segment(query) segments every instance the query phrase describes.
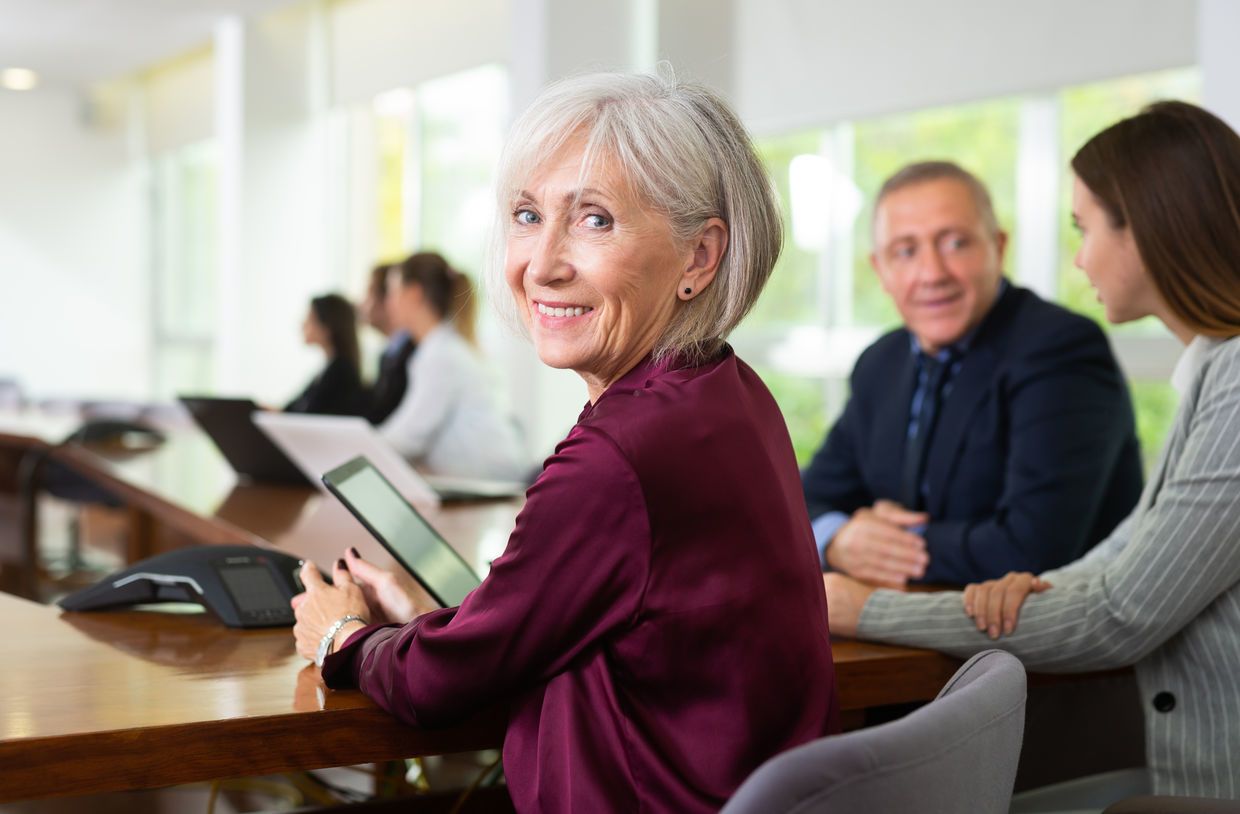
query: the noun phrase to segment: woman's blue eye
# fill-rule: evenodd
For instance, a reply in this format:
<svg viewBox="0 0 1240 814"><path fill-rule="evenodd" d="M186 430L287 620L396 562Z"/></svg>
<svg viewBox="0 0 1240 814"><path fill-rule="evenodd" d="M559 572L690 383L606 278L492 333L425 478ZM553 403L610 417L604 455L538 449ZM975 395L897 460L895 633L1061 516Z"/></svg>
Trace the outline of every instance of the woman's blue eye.
<svg viewBox="0 0 1240 814"><path fill-rule="evenodd" d="M605 228L611 224L611 220L606 217L598 214L590 214L585 217L586 224L592 228Z"/></svg>
<svg viewBox="0 0 1240 814"><path fill-rule="evenodd" d="M539 216L531 210L527 209L518 209L514 214L514 218L518 223L526 225L535 224L539 222Z"/></svg>

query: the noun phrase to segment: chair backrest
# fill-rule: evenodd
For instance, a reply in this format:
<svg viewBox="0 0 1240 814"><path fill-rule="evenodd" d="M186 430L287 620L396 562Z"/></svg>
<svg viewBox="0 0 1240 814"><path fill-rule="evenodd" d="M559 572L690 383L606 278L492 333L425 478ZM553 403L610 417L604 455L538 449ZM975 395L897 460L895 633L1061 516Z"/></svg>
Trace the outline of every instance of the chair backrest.
<svg viewBox="0 0 1240 814"><path fill-rule="evenodd" d="M1018 659L1002 651L990 650L975 655L956 672L933 702L891 723L816 740L772 758L751 775L724 808L722 814L810 814L814 812L918 812L922 814L969 812L1008 812L1023 734L1026 693L1025 671Z"/></svg>

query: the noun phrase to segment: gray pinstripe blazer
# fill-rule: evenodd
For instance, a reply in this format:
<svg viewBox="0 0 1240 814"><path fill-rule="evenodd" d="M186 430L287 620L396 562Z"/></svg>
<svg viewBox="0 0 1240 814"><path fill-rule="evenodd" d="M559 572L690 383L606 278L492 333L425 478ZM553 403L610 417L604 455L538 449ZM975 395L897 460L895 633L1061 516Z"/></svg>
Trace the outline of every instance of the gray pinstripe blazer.
<svg viewBox="0 0 1240 814"><path fill-rule="evenodd" d="M1154 471L1133 513L1104 541L1076 562L1043 575L1054 587L1026 600L1016 631L993 644L963 613L960 593L906 594L886 590L874 592L861 613L859 635L866 639L933 648L964 657L995 645L1018 656L1029 669L1048 672L1079 672L1135 665L1145 713L1147 758L1156 793L1240 799L1240 339L1220 341L1197 338L1188 352L1201 363L1182 396L1178 414Z"/></svg>

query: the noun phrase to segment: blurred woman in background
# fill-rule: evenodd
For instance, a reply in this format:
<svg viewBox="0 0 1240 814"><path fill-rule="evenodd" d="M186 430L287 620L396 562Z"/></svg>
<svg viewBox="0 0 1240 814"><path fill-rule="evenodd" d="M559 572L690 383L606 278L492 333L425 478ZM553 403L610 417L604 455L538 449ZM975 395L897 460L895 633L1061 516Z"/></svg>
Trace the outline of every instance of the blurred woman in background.
<svg viewBox="0 0 1240 814"><path fill-rule="evenodd" d="M435 253L421 251L391 269L388 292L394 328L406 330L418 348L408 361L406 395L378 430L402 455L434 474L522 481L531 470L523 452L514 420L496 407L484 369L471 344L474 336L475 300L470 280Z"/></svg>
<svg viewBox="0 0 1240 814"><path fill-rule="evenodd" d="M313 298L302 326L304 340L307 345L316 345L322 349L327 358L325 367L300 394L286 405L286 412L340 415L359 415L365 410L366 400L360 374L360 359L354 306L339 294L328 294Z"/></svg>

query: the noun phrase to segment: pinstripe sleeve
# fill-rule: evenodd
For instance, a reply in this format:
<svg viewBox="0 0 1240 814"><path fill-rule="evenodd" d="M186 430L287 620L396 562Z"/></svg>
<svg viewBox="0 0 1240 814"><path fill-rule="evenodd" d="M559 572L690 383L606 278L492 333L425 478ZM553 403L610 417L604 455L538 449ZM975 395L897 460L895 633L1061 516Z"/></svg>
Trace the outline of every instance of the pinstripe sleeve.
<svg viewBox="0 0 1240 814"><path fill-rule="evenodd" d="M1130 540L1135 514L1129 514L1111 533L1107 538L1096 545L1080 558L1059 568L1043 572L1040 576L1053 585L1058 586L1087 580L1101 572L1112 561L1119 555Z"/></svg>
<svg viewBox="0 0 1240 814"><path fill-rule="evenodd" d="M1130 524L1126 522L1127 544L1122 539L1082 565L1079 580L1071 567L1059 571L1060 585L1026 600L1016 632L999 640L999 646L1019 656L1031 668L1050 672L1104 669L1133 664L1178 632L1240 579L1240 342L1228 342L1209 360L1195 390L1184 400L1169 442L1168 465L1151 505L1144 500ZM858 633L866 639L934 648L964 657L994 644L963 613L959 592L919 595L877 590L863 608Z"/></svg>

